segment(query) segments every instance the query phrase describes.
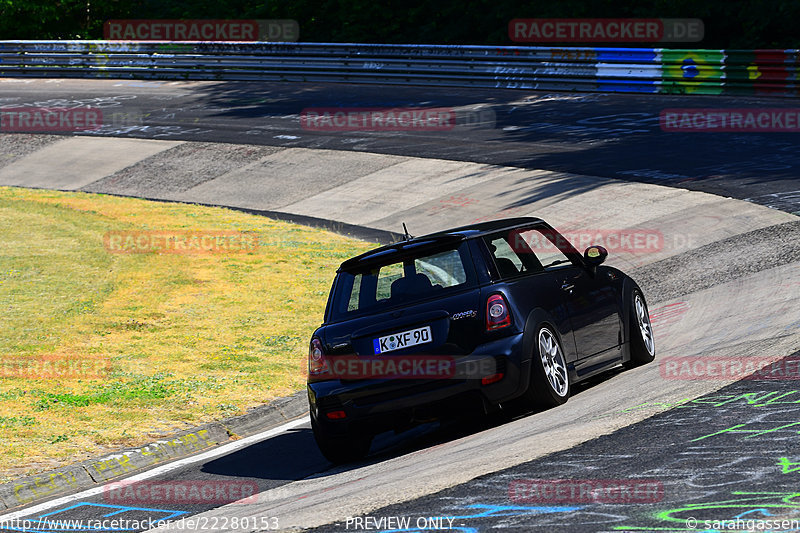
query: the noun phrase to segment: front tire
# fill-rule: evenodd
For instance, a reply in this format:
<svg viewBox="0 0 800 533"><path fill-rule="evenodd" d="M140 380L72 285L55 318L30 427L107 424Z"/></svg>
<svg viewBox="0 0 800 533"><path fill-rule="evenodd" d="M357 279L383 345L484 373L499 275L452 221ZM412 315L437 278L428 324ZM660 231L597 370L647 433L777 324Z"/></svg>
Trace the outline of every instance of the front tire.
<svg viewBox="0 0 800 533"><path fill-rule="evenodd" d="M549 325L540 325L537 329L532 358L531 380L529 388L525 395L525 403L536 408L550 408L563 404L568 400L570 393L570 387L569 374L563 352L557 336Z"/></svg>
<svg viewBox="0 0 800 533"><path fill-rule="evenodd" d="M655 348L653 331L649 316L649 312L643 295L640 290L634 289L631 294L631 307L629 320L630 342L630 361L624 366L631 368L639 366L653 361L655 357Z"/></svg>
<svg viewBox="0 0 800 533"><path fill-rule="evenodd" d="M372 436L359 434L342 436L336 435L330 435L320 428L312 418L312 429L315 440L323 456L331 462L335 464L341 464L348 463L360 460L367 456L372 442Z"/></svg>

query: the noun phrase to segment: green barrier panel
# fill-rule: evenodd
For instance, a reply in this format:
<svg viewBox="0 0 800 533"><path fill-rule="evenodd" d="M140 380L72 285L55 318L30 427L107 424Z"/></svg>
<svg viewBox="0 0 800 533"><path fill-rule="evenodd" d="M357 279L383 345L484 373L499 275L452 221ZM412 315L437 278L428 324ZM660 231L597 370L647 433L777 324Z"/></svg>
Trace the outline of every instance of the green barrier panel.
<svg viewBox="0 0 800 533"><path fill-rule="evenodd" d="M724 52L719 50L669 50L663 49L661 53L662 65L662 82L660 92L670 94L722 94L724 85L724 72L723 68Z"/></svg>

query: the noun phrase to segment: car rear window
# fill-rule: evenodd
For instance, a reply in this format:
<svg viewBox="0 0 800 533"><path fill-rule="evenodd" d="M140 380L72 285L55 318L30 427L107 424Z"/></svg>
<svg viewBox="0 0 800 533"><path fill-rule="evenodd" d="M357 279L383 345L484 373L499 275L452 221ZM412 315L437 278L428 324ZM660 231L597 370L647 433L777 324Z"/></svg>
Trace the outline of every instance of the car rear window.
<svg viewBox="0 0 800 533"><path fill-rule="evenodd" d="M457 290L473 286L476 282L467 242L463 242L457 247L422 251L413 255L406 255L400 259L393 254L382 263L372 264L365 269L340 272L337 278L330 308L332 321L367 313L380 312L385 309L431 298Z"/></svg>

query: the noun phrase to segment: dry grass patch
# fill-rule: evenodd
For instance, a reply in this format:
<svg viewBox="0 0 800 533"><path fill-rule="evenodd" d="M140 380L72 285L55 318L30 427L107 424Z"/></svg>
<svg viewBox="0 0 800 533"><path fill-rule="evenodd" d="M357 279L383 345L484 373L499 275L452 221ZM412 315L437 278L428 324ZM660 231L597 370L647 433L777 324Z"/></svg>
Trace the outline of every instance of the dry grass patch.
<svg viewBox="0 0 800 533"><path fill-rule="evenodd" d="M118 446L141 444L187 426L229 416L304 387L308 336L320 322L334 269L345 259L375 245L331 233L224 209L85 194L0 187L0 304L3 314L0 330L0 479L80 460ZM110 232L188 232L200 236L220 232L252 232L259 244L248 251L203 253L110 253L103 239Z"/></svg>

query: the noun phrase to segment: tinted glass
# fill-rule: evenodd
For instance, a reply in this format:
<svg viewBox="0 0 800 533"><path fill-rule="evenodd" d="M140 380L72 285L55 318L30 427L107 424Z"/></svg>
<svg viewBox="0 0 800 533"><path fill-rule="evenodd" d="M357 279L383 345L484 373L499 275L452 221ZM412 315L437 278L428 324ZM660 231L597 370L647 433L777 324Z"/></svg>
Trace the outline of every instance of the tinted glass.
<svg viewBox="0 0 800 533"><path fill-rule="evenodd" d="M535 229L513 230L492 235L484 238L487 246L493 258L501 279L510 278L519 275L534 273L558 267L562 265L571 264L571 260L565 252L570 253L574 252L561 236L552 230L543 228Z"/></svg>
<svg viewBox="0 0 800 533"><path fill-rule="evenodd" d="M339 273L334 291L331 309L332 319L354 316L370 312L379 312L383 309L436 297L441 294L472 286L476 283L467 244L463 243L457 248L442 249L425 251L399 259L392 253L385 264L372 265L366 270Z"/></svg>

